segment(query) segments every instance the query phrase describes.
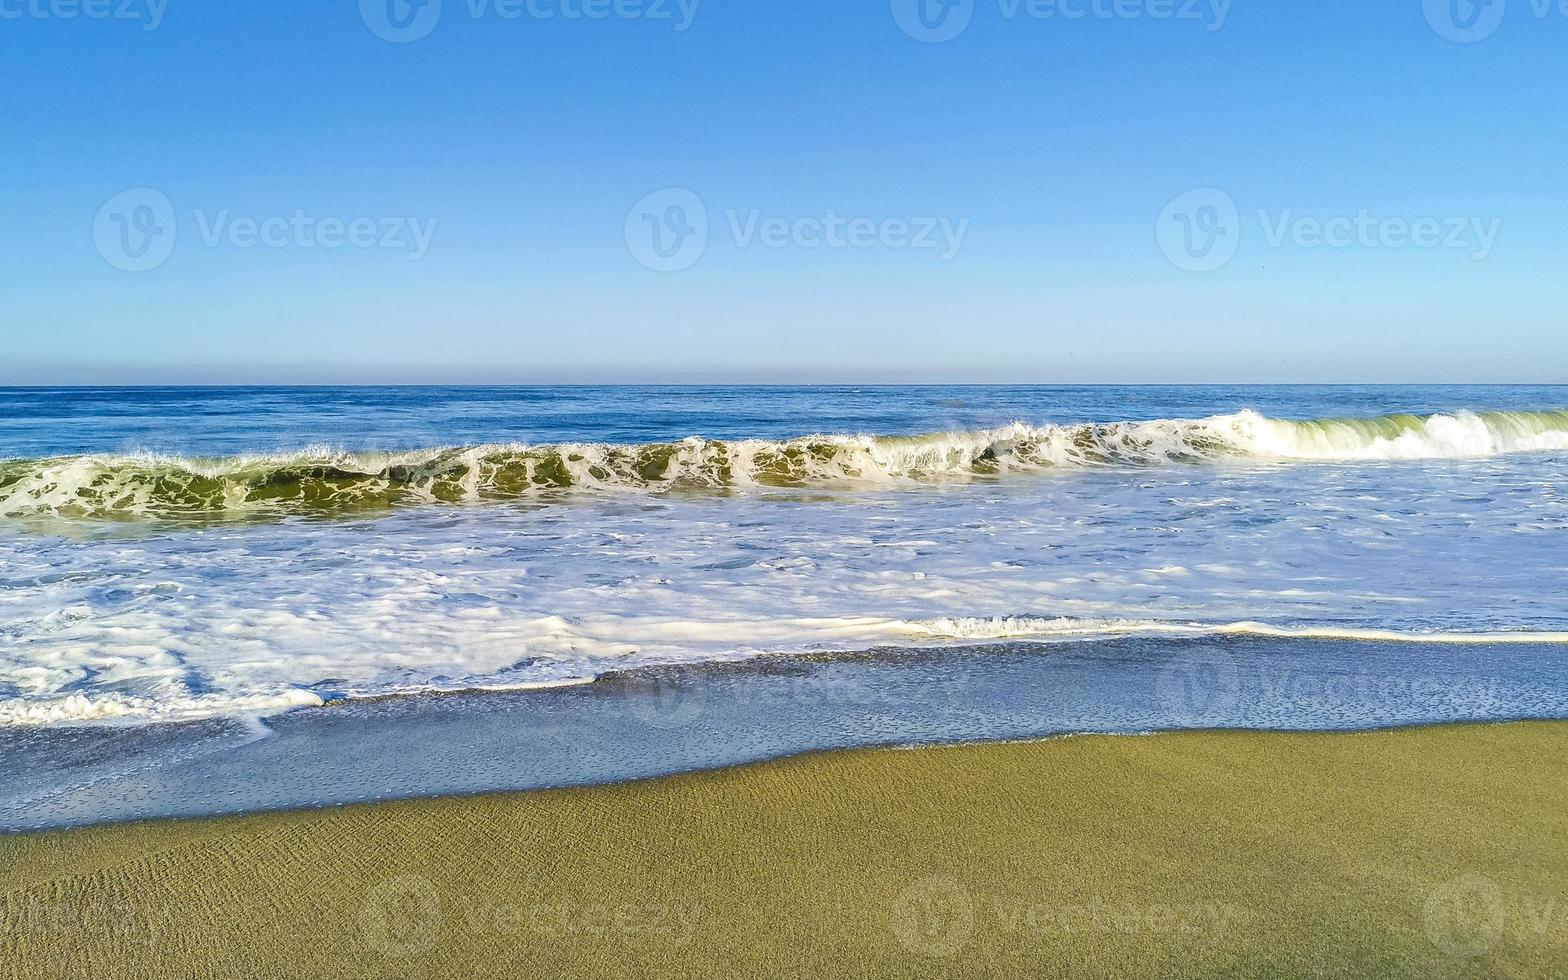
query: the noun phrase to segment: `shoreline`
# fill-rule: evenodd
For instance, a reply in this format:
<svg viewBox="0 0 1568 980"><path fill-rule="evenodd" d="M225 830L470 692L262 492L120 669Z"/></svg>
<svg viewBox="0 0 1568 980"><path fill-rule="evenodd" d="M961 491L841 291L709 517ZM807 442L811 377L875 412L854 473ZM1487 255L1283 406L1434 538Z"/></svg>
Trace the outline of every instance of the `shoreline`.
<svg viewBox="0 0 1568 980"><path fill-rule="evenodd" d="M1351 733L1184 732L1137 737L1090 735L1025 742L818 752L728 769L594 787L357 804L335 809L123 824L0 837L0 957L18 976L211 974L273 976L478 975L730 972L819 973L831 969L913 976L1045 969L1054 975L1550 975L1568 964L1568 786L1559 775L1568 722L1524 722Z"/></svg>
<svg viewBox="0 0 1568 980"><path fill-rule="evenodd" d="M256 697L278 702L263 708L231 706L202 713L166 715L116 714L44 717L51 702L40 702L40 720L0 722L0 736L151 729L246 721L265 723L300 711L367 707L379 704L469 698L634 683L645 677L674 673L767 673L773 665L849 663L869 659L892 660L1004 646L1050 651L1085 644L1168 641L1253 642L1266 641L1309 644L1400 644L1414 646L1501 647L1568 647L1568 630L1522 629L1435 631L1318 625L1280 626L1252 620L1207 623L1193 619L1106 621L1068 617L991 617L985 622L1005 622L1013 619L1061 625L1056 629L1019 627L1017 631L934 631L902 643L883 642L860 648L826 649L784 649L774 652L668 660L601 668L599 672L512 682L477 683L458 687L422 687L367 693L343 693L300 686ZM0 700L0 708L21 706L21 699ZM925 626L917 621L886 620L890 624Z"/></svg>
<svg viewBox="0 0 1568 980"><path fill-rule="evenodd" d="M29 830L0 829L0 841L49 835L112 830L116 828L208 823L255 818L302 816L335 813L400 804L438 803L444 801L479 801L548 794L652 786L671 780L737 773L773 765L810 764L815 760L856 753L897 753L1043 745L1079 739L1136 740L1191 736L1307 736L1318 737L1383 735L1451 729L1484 729L1523 725L1562 725L1568 728L1568 718L1505 717L1480 721L1417 722L1360 728L1262 730L1243 727L1112 732L1070 731L1023 738L981 739L947 742L893 742L841 748L805 749L784 754L728 764L671 771L661 774L587 783L570 783L523 789L494 789L406 796L319 805L302 805L207 815L147 817ZM440 698L486 692L440 692Z"/></svg>
<svg viewBox="0 0 1568 980"><path fill-rule="evenodd" d="M1008 644L830 657L776 657L607 674L593 684L344 702L286 713L262 722L202 722L158 728L0 732L0 833L111 823L154 817L189 817L319 807L358 802L609 784L716 769L834 749L1029 741L1067 734L1115 734L1201 730L1361 731L1431 724L1568 718L1568 646L1498 644L1475 647L1241 638L1132 638L1085 644Z"/></svg>
<svg viewBox="0 0 1568 980"><path fill-rule="evenodd" d="M1042 745L1084 738L1141 740L1175 736L1277 735L1282 736L1345 736L1394 734L1458 728L1489 728L1522 725L1568 725L1568 718L1505 717L1480 721L1417 722L1360 728L1259 730L1245 727L1114 732L1070 731L1023 738L965 740L949 742L893 742L841 748L808 749L736 763L671 771L662 774L586 783L567 783L524 789L492 789L418 795L317 805L306 804L217 814L143 817L38 829L0 829L0 841L46 835L111 830L115 828L191 824L244 819L338 813L365 807L457 801L478 801L550 793L586 791L655 785L668 780L734 773L772 765L809 764L812 760L856 752L897 753L952 749ZM488 692L439 692L439 698Z"/></svg>
<svg viewBox="0 0 1568 980"><path fill-rule="evenodd" d="M1568 724L1568 719L1521 717L1471 721L1420 722L1362 728L1324 729L1289 729L1213 728L1112 732L1070 731L1023 738L965 740L949 742L893 742L841 748L806 749L737 763L670 771L662 774L586 783L568 783L524 789L493 789L430 794L317 805L310 804L205 815L154 816L36 829L0 829L0 842L48 835L112 830L123 827L146 827L228 821L249 818L304 816L345 812L364 807L456 801L477 801L550 793L575 792L655 785L668 780L735 773L772 765L809 764L812 760L859 752L898 753L953 749L1040 745L1085 738L1141 740L1175 736L1277 735L1284 736L1344 736L1392 734L1458 728L1486 728L1532 724ZM436 696L445 697L485 692L442 692Z"/></svg>

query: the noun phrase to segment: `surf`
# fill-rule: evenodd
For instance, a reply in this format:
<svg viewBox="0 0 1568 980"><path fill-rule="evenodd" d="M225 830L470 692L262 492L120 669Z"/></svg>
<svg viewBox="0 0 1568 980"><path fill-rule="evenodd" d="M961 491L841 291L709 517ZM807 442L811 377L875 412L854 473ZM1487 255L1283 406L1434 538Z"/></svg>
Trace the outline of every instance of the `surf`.
<svg viewBox="0 0 1568 980"><path fill-rule="evenodd" d="M1249 410L1209 418L1038 425L1016 422L1000 428L910 436L814 435L785 440L691 438L642 444L587 443L470 445L384 453L354 452L319 446L292 453L202 459L151 454L87 455L0 461L0 517L225 519L270 515L350 513L411 505L513 500L567 493L737 492L784 488L861 489L1000 479L1017 474L1242 460L1281 462L1471 459L1518 453L1568 449L1568 410L1469 412L1295 421L1271 418Z"/></svg>

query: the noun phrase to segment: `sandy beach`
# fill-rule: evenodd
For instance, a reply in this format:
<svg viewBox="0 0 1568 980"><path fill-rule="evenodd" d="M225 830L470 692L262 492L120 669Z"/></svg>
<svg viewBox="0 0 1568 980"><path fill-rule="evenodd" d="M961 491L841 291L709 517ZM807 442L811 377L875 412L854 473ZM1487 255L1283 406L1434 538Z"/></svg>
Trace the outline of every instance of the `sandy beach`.
<svg viewBox="0 0 1568 980"><path fill-rule="evenodd" d="M194 821L149 822L0 839L0 918L5 976L243 976L821 974L936 976L962 974L1320 976L1549 976L1568 961L1568 784L1560 777L1568 723L1526 723L1355 734L1198 733L818 754L741 768L596 788L427 800Z"/></svg>
<svg viewBox="0 0 1568 980"><path fill-rule="evenodd" d="M1562 127L1568 0L1234 4L1227 0L954 0L725 4L688 0L366 0L278 5L137 0L0 0L0 77L6 84L0 383L0 980L391 980L901 978L1568 980L1568 247L1568 136Z"/></svg>

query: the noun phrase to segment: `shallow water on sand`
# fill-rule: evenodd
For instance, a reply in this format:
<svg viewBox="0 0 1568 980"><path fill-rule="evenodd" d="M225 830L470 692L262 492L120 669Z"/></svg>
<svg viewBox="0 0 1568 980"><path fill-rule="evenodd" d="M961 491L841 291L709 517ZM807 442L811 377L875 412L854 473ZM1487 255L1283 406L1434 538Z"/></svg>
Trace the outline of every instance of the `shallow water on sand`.
<svg viewBox="0 0 1568 980"><path fill-rule="evenodd" d="M1568 645L1473 644L1194 637L1007 645L824 658L766 658L733 665L692 665L621 673L585 686L537 691L395 698L305 709L268 720L214 720L131 729L43 728L0 730L0 830L22 830L154 817L192 816L319 806L395 798L606 783L732 765L820 749L1033 738L1072 733L1134 733L1182 729L1346 730L1431 723L1568 717Z"/></svg>

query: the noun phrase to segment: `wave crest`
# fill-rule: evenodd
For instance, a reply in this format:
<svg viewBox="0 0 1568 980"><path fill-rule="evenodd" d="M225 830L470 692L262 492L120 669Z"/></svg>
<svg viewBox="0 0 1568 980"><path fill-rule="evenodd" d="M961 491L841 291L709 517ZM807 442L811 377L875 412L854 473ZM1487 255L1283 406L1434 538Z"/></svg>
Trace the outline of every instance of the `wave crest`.
<svg viewBox="0 0 1568 980"><path fill-rule="evenodd" d="M355 453L316 448L285 455L201 459L144 455L94 455L0 462L0 515L167 519L378 510L406 504L518 499L566 491L726 491L756 488L851 488L998 478L1014 472L1213 461L1238 457L1281 461L1484 457L1513 452L1568 449L1568 411L1394 415L1370 419L1280 420L1245 411L1203 419L1032 426L1020 422L998 429L902 437L812 436L789 440L686 440L645 444L480 445L390 453Z"/></svg>

